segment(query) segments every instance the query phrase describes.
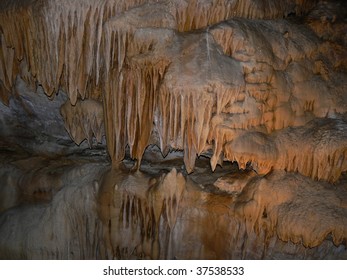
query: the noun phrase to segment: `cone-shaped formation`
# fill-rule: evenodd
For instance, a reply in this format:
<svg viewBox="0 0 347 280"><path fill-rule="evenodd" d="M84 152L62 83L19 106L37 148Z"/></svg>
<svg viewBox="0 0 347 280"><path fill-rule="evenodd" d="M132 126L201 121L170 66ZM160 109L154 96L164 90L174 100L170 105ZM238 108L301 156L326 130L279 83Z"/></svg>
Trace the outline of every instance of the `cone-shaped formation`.
<svg viewBox="0 0 347 280"><path fill-rule="evenodd" d="M66 105L61 110L72 139L78 144L86 138L90 142L93 135L100 141L104 126L109 154L114 162L121 162L129 145L131 157L140 161L148 144L158 144L164 156L172 149L184 150L184 163L189 174L193 171L197 155L212 151L211 166L213 170L224 160L237 161L242 168L250 161L258 173L267 173L273 168L297 171L313 178L336 181L346 169L344 134L324 155L318 155L299 163L296 151L275 136L267 134L294 126L303 126L316 118L342 118L347 111L346 84L347 77L345 23L339 4L327 4L304 0L190 1L152 1L148 0L120 1L111 0L65 1L42 0L38 1L4 1L0 2L0 99L7 103L17 74L30 84L40 84L50 98L61 88L68 94L72 106ZM322 134L306 137L314 142L318 137L327 143L334 132L314 121L309 127L317 123ZM291 15L302 16L303 21L299 24L293 20L284 18ZM301 129L290 132L296 140L302 137ZM99 106L89 105L103 102L104 124ZM323 158L328 160L328 171L324 172Z"/></svg>
<svg viewBox="0 0 347 280"><path fill-rule="evenodd" d="M99 144L102 140L102 136L105 135L104 124L103 108L101 103L94 100L86 100L84 101L78 101L75 106L72 106L70 102L66 102L60 109L61 114L64 120L66 130L68 131L71 138L75 143L79 145L83 140L87 139L89 146L92 146L93 141L92 140L94 136Z"/></svg>
<svg viewBox="0 0 347 280"><path fill-rule="evenodd" d="M259 132L247 132L239 136L225 145L224 150L226 159L238 162L240 168L245 169L247 163L251 164L255 171L259 174L266 174L273 169L280 169L295 172L299 172L314 179L325 180L332 182L337 181L343 171L347 171L347 124L344 120L328 119L317 119L302 127L290 128L282 130L277 133L273 133L269 136Z"/></svg>

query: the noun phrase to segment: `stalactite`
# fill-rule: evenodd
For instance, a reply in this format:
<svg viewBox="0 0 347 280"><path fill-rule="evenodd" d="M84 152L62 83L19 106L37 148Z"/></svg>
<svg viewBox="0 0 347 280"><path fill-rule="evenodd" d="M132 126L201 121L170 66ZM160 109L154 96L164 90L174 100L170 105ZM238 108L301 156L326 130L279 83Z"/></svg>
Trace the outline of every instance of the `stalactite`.
<svg viewBox="0 0 347 280"><path fill-rule="evenodd" d="M223 151L226 159L230 161L236 161L243 170L249 162L258 174L267 174L273 169L280 169L292 172L298 172L313 179L324 180L331 182L336 182L339 178L341 174L347 170L346 160L347 142L346 143L347 136L344 127L345 122L340 120L328 119L319 119L309 122L306 126L294 128L288 128L272 134L268 136L259 132L247 132L240 135L225 145ZM318 138L319 141L313 140Z"/></svg>
<svg viewBox="0 0 347 280"><path fill-rule="evenodd" d="M7 78L2 80L5 84L6 88L10 88L17 73L12 73L11 69L23 59L27 62L31 74L43 87L47 95L51 95L62 87L66 89L73 105L79 96L84 99L89 94L88 83L100 84L100 72L102 68L101 57L102 26L106 21L117 13L125 11L132 7L148 2L146 1L84 1L82 9L77 1L64 1L63 3L54 1L45 1L38 3L28 2L23 5L20 1L3 1L1 7L3 11L1 24L4 35L2 42L2 52L5 52L6 48L10 47L14 48L17 61L12 61L11 56L1 59L7 69ZM172 8L167 9L167 3L156 3L156 6L163 5L163 11L169 10L172 14L173 19L168 21L159 17L153 21L160 27L174 27L177 23L179 30L188 30L201 28L221 21L236 15L250 17L246 12L249 8L240 8L232 2L226 1L212 1L203 4L197 1L191 1L186 6L180 1L175 1ZM290 5L284 5L278 4L279 14L283 13ZM124 52L119 51L118 64L124 59ZM265 16L270 19L279 15L275 13ZM246 6L253 6L252 1L246 1ZM7 28L7 23L13 21L14 24ZM110 70L106 64L106 76ZM47 17L35 16L39 14L47 15ZM151 5L147 10L154 11ZM35 30L35 32L29 32L25 30ZM110 63L106 56L105 62ZM6 47L3 45L6 40ZM106 38L110 38L106 33ZM122 44L119 40L117 44Z"/></svg>
<svg viewBox="0 0 347 280"><path fill-rule="evenodd" d="M178 23L178 30L182 32L194 29L199 29L223 21L232 17L242 17L254 19L270 19L287 17L286 16L291 13L303 14L311 9L317 1L311 1L305 0L300 2L291 0L285 1L254 1L256 0L236 1L227 0L219 1L214 0L204 1L199 1L195 0L182 3L179 1L174 1L174 5L176 5L176 20Z"/></svg>
<svg viewBox="0 0 347 280"><path fill-rule="evenodd" d="M106 136L108 152L114 165L110 166L108 158L95 156L98 150L85 151L83 146L70 148L81 152L83 159L64 150L47 159L21 150L13 149L1 136L0 193L0 258L86 259L91 258L122 259L204 259L300 257L346 257L347 223L346 200L347 140L347 63L346 14L337 1L281 0L171 0L60 0L0 0L0 100L10 107L0 106L0 133L9 136L8 126L20 130L26 124L7 121L7 116L22 118L18 103L25 104L25 119L38 114L45 125L52 120L63 126L49 111L55 107L40 101L39 106L30 107L36 99L20 94L24 87L17 82L21 79L40 93L42 89L51 101L63 90L69 98L60 110L67 132L78 146L86 139L91 147ZM140 167L141 161L149 144L149 153L155 151L156 162L148 154ZM52 135L41 135L34 140L46 144ZM36 138L36 132L29 135L18 133L20 139ZM133 162L124 156L128 150L137 170L131 170ZM211 173L208 164L198 156L210 157ZM55 141L68 145L67 137ZM237 163L227 165L217 169L225 161Z"/></svg>
<svg viewBox="0 0 347 280"><path fill-rule="evenodd" d="M0 70L0 100L6 104L8 104L14 82L16 77L17 65L15 59L15 53L14 49L8 46L3 35L0 33Z"/></svg>
<svg viewBox="0 0 347 280"><path fill-rule="evenodd" d="M119 79L115 83L105 94L105 112L107 119L108 143L110 143L109 151L115 160L122 160L124 156L125 146L127 143L130 148L131 156L141 161L142 156L146 147L148 146L153 126L155 108L156 108L158 88L164 72L167 65L166 61L151 62L138 60L140 61L130 61L129 63L119 75ZM114 134L110 131L118 131ZM113 148L111 148L114 142Z"/></svg>
<svg viewBox="0 0 347 280"><path fill-rule="evenodd" d="M105 134L104 123L104 119L102 105L101 103L93 100L86 100L82 101L78 101L73 107L70 102L66 102L61 108L61 113L65 123L65 127L68 132L77 145L81 144L81 142L87 139L89 146L92 146L92 138L95 137L97 142L100 143L102 142L102 138Z"/></svg>
<svg viewBox="0 0 347 280"><path fill-rule="evenodd" d="M129 145L131 157L138 160L137 168L141 162L142 155L149 144L158 144L164 156L172 149L184 150L184 163L189 174L193 171L196 157L212 149L211 166L213 170L223 159L236 160L243 167L249 159L264 173L275 166L281 169L297 170L313 177L335 181L344 168L331 168L328 178L317 168L311 173L295 164L275 165L272 158L267 163L259 156L238 154L232 141L246 131L270 133L292 126L302 126L315 118L323 118L335 112L341 114L346 112L344 89L333 76L339 70L325 59L335 57L330 53L337 53L344 58L344 52L338 48L342 43L336 39L333 51L329 50L331 45L322 47L322 35L316 24L318 11L311 10L307 26L298 26L283 18L292 13L305 14L315 5L316 1L296 1L292 0L274 1L169 1L83 1L82 5L77 1L9 1L5 0L0 3L0 61L1 99L7 102L16 76L20 75L28 82L42 86L46 94L52 98L59 89L66 91L72 105L89 103L81 100L103 100L104 122L89 119L88 114L77 112L78 105L67 110L73 112L64 116L71 137L78 143L95 135L100 140L104 124L108 151L115 164L125 157L125 147Z"/></svg>
<svg viewBox="0 0 347 280"><path fill-rule="evenodd" d="M189 92L187 93L179 91L171 93L167 88L163 87L162 86L159 97L159 102L158 119L163 121L158 122L158 129L162 152L170 147L185 150L185 164L189 173L193 171L196 156L206 149L206 145L209 129L209 124L212 114L213 96L203 95L197 92ZM191 110L195 106L207 108L205 110Z"/></svg>
<svg viewBox="0 0 347 280"><path fill-rule="evenodd" d="M82 2L82 8L79 1L43 1L39 3L28 3L24 5L19 1L3 1L1 7L2 12L0 24L3 34L2 42L6 41L6 47L14 48L16 61L6 64L8 75L13 73L8 72L12 66L18 65L24 57L32 76L43 86L45 93L49 96L58 91L60 87L66 89L72 104L76 103L78 97L83 99L88 96L91 89L88 84L98 85L100 81L101 61L101 51L102 27L106 20L113 16L118 12L122 12L132 6L139 5L145 1L95 1L88 1ZM11 81L7 81L5 86L12 86ZM9 22L13 23L9 28L5 28ZM2 47L3 53L6 48ZM17 75L17 70L13 77Z"/></svg>
<svg viewBox="0 0 347 280"><path fill-rule="evenodd" d="M347 170L346 158L347 144L346 131L344 128L345 121L330 119L318 119L309 123L303 127L299 127L293 130L287 129L277 135L276 140L277 147L289 147L284 149L287 153L281 152L275 166L275 168L299 172L314 179L336 182L339 178L341 174ZM313 139L320 139L319 141Z"/></svg>

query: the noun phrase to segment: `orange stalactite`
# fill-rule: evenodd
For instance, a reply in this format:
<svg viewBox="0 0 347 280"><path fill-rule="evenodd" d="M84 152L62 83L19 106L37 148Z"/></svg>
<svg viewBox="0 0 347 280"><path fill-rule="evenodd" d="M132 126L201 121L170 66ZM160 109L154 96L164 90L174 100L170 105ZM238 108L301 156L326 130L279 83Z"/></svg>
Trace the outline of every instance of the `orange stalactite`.
<svg viewBox="0 0 347 280"><path fill-rule="evenodd" d="M346 101L343 87L333 75L337 73L343 78L344 73L331 63L333 49L322 45L321 31L318 27L316 11L312 12L307 25L299 26L282 18L292 13L305 14L315 5L315 1L258 1L254 0L240 1L114 1L48 1L2 1L0 5L0 59L1 99L7 102L17 74L32 84L40 85L51 99L60 88L67 92L71 106L65 105L63 109L67 129L77 144L94 136L99 142L104 126L109 154L115 164L123 159L128 145L131 157L138 160L138 166L148 145L157 144L165 156L172 149L184 150L184 162L188 173L193 172L196 157L212 150L211 166L213 170L222 160L237 161L242 168L250 161L263 174L274 168L299 172L312 178L336 181L345 169L345 159L337 160L345 152L346 144L342 141L328 153L338 154L329 165L329 172L323 175L321 159L304 160L305 164L295 162L296 151L287 158L281 153L270 154L261 150L269 145L269 151L282 150L281 144L271 139L278 139L276 132L291 127L305 126L312 120L346 112ZM102 102L102 108L98 105L97 122L90 119L95 106L86 106L90 102ZM264 134L264 142L260 149L248 146L258 141L259 132ZM342 56L340 41L336 41L336 54ZM289 143L284 149L291 149ZM243 136L248 141L242 142Z"/></svg>

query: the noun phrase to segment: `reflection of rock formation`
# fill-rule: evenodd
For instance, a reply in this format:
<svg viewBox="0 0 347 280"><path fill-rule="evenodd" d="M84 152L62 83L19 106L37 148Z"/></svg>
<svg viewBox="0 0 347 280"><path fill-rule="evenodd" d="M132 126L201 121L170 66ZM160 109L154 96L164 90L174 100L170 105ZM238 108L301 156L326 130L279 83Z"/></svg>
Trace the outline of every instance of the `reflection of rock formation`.
<svg viewBox="0 0 347 280"><path fill-rule="evenodd" d="M268 0L117 1L113 0L14 1L4 0L0 4L0 101L0 143L5 154L0 170L0 177L5 183L0 192L9 199L0 198L0 211L23 202L47 201L50 205L37 211L44 217L67 191L66 174L89 161L108 160L103 153L105 137L113 170L105 174L100 182L99 214L104 227L97 233L105 250L95 253L77 253L74 258L207 258L276 257L286 241L296 257L307 251L313 257L321 257L318 245L333 248L346 242L345 175L347 168L347 37L346 8L342 1ZM129 158L137 161L131 163L143 173L127 173ZM5 211L0 233L9 238ZM91 207L89 216L82 221L100 223ZM213 221L219 230L214 233L201 228ZM16 222L21 223L23 212L14 210ZM339 247L331 250L336 257L344 256ZM22 257L45 257L44 253L36 255L29 253ZM191 253L188 244L193 244L200 249ZM209 169L201 158L209 157ZM92 185L92 177L93 171L85 184ZM71 257L67 250L58 257ZM175 163L183 159L184 169ZM85 138L91 149L86 151ZM290 251L284 251L283 256L289 257ZM236 172L235 166L245 171ZM14 239L26 238L19 234ZM69 136L78 146L72 145Z"/></svg>
<svg viewBox="0 0 347 280"><path fill-rule="evenodd" d="M7 201L12 201L12 205L0 205L1 212L0 219L0 259L91 259L100 258L105 255L102 245L102 226L96 212L96 194L98 190L97 180L107 164L102 162L78 163L73 159L56 159L49 164L47 159L39 158L26 158L21 154L14 155L11 150L6 158L1 158L2 162L6 163L7 168L1 167L0 177L3 183L0 190L1 198ZM13 174L17 175L15 179L11 178ZM0 203L5 203L1 199Z"/></svg>
<svg viewBox="0 0 347 280"><path fill-rule="evenodd" d="M111 253L118 258L184 258L261 258L284 257L292 250L297 251L294 255L302 253L301 243L310 248L320 245L329 236L337 247L344 241L347 235L347 209L340 199L341 195L347 196L342 186L338 187L340 194L328 189L324 184L316 184L311 180L302 176L283 172L277 172L266 178L257 178L250 180L248 176L239 182L246 186L238 197L214 194L202 189L193 179L186 182L174 169L162 180L149 179L143 174L135 173L124 178L119 172L106 184L101 192L101 209L104 225L109 227ZM309 249L314 257L325 258L330 254L324 248L322 252ZM281 250L289 240L294 243L282 252ZM340 250L331 245L329 250ZM347 257L342 252L341 258ZM165 190L170 186L170 191ZM323 203L321 197L325 198ZM151 199L155 195L155 200Z"/></svg>
<svg viewBox="0 0 347 280"><path fill-rule="evenodd" d="M199 159L195 173L185 176L177 170L182 164L182 160L145 162L142 166L143 171L130 172L131 163L128 159L122 168L110 169L104 154L80 157L55 158L53 163L44 158L33 158L13 149L0 159L7 167L1 167L0 177L2 181L0 207L0 257L4 258L113 259L203 259L304 258L347 258L345 246L347 234L347 202L346 179L333 187L328 183L316 181L298 174L276 171L264 177L257 176L252 170L250 174L230 174L230 169L223 170L219 168L211 175L208 161ZM242 187L237 193L215 188L212 182L223 180L226 188L228 183L232 184L236 181ZM158 173L164 168L172 171Z"/></svg>
<svg viewBox="0 0 347 280"><path fill-rule="evenodd" d="M167 230L172 231L175 226L180 205L185 187L185 180L182 175L174 169L169 173L157 179L148 177L146 175L138 173L125 177L121 172L110 172L106 177L100 193L100 216L104 223L107 241L109 239L110 250L113 257L129 259L131 257L157 258L170 257L166 256L169 244L160 245L163 232ZM163 222L167 228L163 230Z"/></svg>

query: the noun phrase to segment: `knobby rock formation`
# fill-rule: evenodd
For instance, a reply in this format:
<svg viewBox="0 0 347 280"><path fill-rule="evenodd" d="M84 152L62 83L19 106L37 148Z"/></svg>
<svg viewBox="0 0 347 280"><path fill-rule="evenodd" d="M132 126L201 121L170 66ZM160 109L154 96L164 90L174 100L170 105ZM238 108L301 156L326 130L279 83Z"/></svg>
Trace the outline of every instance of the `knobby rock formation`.
<svg viewBox="0 0 347 280"><path fill-rule="evenodd" d="M91 0L0 0L0 220L0 258L104 259L134 259L347 258L347 8L344 1L332 0Z"/></svg>

